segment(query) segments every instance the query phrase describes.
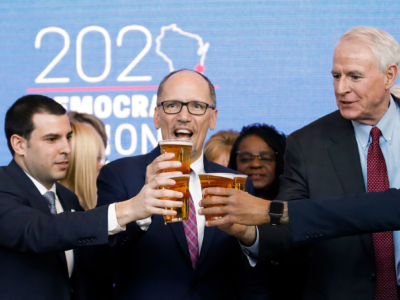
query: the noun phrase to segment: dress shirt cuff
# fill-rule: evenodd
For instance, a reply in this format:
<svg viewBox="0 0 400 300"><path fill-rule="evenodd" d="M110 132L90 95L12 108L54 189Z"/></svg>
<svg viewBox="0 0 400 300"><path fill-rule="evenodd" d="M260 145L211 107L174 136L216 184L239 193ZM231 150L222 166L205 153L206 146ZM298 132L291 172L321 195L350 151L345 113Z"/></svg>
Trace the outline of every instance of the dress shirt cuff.
<svg viewBox="0 0 400 300"><path fill-rule="evenodd" d="M246 256L251 267L255 267L257 263L258 259L259 249L259 235L258 228L256 225L256 239L252 246L246 246L239 242L240 245L243 252Z"/></svg>
<svg viewBox="0 0 400 300"><path fill-rule="evenodd" d="M116 214L115 203L113 203L108 206L108 235L113 235L125 230L125 228L122 228L118 223Z"/></svg>
<svg viewBox="0 0 400 300"><path fill-rule="evenodd" d="M147 231L152 222L152 221L151 217L147 217L147 218L139 220L136 221L137 225L139 226L142 231Z"/></svg>

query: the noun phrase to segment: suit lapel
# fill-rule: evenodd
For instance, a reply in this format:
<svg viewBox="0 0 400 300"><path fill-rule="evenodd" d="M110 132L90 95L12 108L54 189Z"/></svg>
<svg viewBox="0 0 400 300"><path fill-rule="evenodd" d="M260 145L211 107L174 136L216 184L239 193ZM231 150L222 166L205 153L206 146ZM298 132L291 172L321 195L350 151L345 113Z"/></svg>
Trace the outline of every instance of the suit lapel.
<svg viewBox="0 0 400 300"><path fill-rule="evenodd" d="M169 223L167 226L172 232L177 242L183 253L185 258L187 261L187 263L191 265L190 253L189 252L185 233L184 231L182 222L177 222L173 223Z"/></svg>
<svg viewBox="0 0 400 300"><path fill-rule="evenodd" d="M190 255L182 222L175 223L171 223L167 225L172 232L176 240L183 252L187 263L191 265ZM204 232L202 244L196 270L206 261L206 256L208 252L211 247L216 231L220 229L214 227L212 228L205 227ZM216 169L203 155L204 169L206 173L222 171L220 169ZM150 163L156 156L160 155L160 151L158 147L151 152L149 158L152 160L147 163ZM229 172L226 169L225 172Z"/></svg>
<svg viewBox="0 0 400 300"><path fill-rule="evenodd" d="M328 135L330 138L327 144L327 151L333 166L336 172L345 194L360 192L358 193L365 192L365 189L360 161L359 153L353 127L351 122L340 117L339 126L332 127L328 129Z"/></svg>
<svg viewBox="0 0 400 300"><path fill-rule="evenodd" d="M343 190L343 194L363 193L366 191L360 161L359 153L354 131L351 121L339 117L338 126L329 128L329 133L330 139L327 144L327 151L340 182ZM364 234L358 236L367 253L372 256L374 255L373 250L373 246L371 234Z"/></svg>
<svg viewBox="0 0 400 300"><path fill-rule="evenodd" d="M69 198L71 197L70 196L68 197L65 193L65 187L58 183L56 183L56 191L58 199L60 202L64 212L69 212L79 210L82 208L78 207L78 203Z"/></svg>
<svg viewBox="0 0 400 300"><path fill-rule="evenodd" d="M205 259L206 256L209 250L214 238L216 230L220 230L214 227L210 228L211 227L205 227L204 232L204 234L202 246L200 250L199 260L198 261L198 265L201 265Z"/></svg>
<svg viewBox="0 0 400 300"><path fill-rule="evenodd" d="M49 209L46 201L34 184L21 168L17 164L14 160L7 166L7 173L13 178L16 185L20 188L21 192L25 194L24 196L32 207L37 209L45 213L50 214L50 210Z"/></svg>
<svg viewBox="0 0 400 300"><path fill-rule="evenodd" d="M327 145L327 152L337 173L337 177L340 179L344 193L348 194L355 193L361 193L367 191L364 183L358 148L353 127L351 121L345 119L341 117L339 112L337 112L338 121L337 119L334 125L327 129L330 138ZM400 106L400 99L399 99L392 95L395 102Z"/></svg>
<svg viewBox="0 0 400 300"><path fill-rule="evenodd" d="M175 223L171 223L166 226L171 230L184 254L185 258L190 265L191 263L190 256L187 243L185 234L182 222ZM202 244L200 251L199 259L197 265L198 266L202 265L202 263L205 259L205 257L212 243L217 228L211 228L205 227L204 232ZM203 157L204 162L204 166L205 172L212 172L216 171L208 161Z"/></svg>
<svg viewBox="0 0 400 300"><path fill-rule="evenodd" d="M190 256L186 239L185 233L184 231L182 222L177 222L175 223L170 223L166 225L171 231L183 253L187 260L190 265L191 263ZM153 160L161 154L160 148L158 145L156 148L152 150L149 154L145 156L145 160L146 160L145 164L146 166L150 164ZM145 184L146 170L144 170L143 179L143 183L142 187ZM152 222L156 222L158 219L158 216L152 216ZM164 222L163 217L159 217L160 218L160 222Z"/></svg>
<svg viewBox="0 0 400 300"><path fill-rule="evenodd" d="M14 160L8 165L7 170L8 174L13 178L15 183L25 195L24 197L27 199L31 207L35 208L47 214L51 214L46 201L34 184L21 168L17 164ZM65 254L62 250L56 254L61 262L65 266L65 270L68 277L68 271L66 259ZM71 205L67 205L68 209ZM66 210L64 206L62 207Z"/></svg>

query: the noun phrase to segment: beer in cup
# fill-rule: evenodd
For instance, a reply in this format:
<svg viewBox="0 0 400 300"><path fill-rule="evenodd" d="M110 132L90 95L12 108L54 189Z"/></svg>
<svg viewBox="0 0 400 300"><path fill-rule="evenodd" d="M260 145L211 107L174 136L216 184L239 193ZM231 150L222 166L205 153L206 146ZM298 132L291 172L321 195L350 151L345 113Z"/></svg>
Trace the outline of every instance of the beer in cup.
<svg viewBox="0 0 400 300"><path fill-rule="evenodd" d="M227 173L204 173L199 175L200 180L202 189L210 187L214 187L233 188L234 186L234 175L236 175L237 174ZM218 219L222 217L221 215L206 215L206 220L208 221ZM205 198L207 198L211 197L211 195L206 195ZM215 206L223 206L221 205L212 205Z"/></svg>
<svg viewBox="0 0 400 300"><path fill-rule="evenodd" d="M235 174L234 177L234 188L237 189L244 191L245 191L246 181L246 180L248 176L243 174Z"/></svg>
<svg viewBox="0 0 400 300"><path fill-rule="evenodd" d="M180 171L184 174L190 174L190 169L191 155L193 143L191 141L179 140L160 140L159 143L161 149L161 153L174 153L175 157L171 160L179 161L183 164L180 168L166 169L162 171L164 172Z"/></svg>
<svg viewBox="0 0 400 300"><path fill-rule="evenodd" d="M177 175L169 177L175 181L175 185L161 186L160 185L160 189L168 189L176 191L183 193L183 198L171 198L163 197L160 199L166 200L170 200L183 201L183 207L167 208L164 209L174 210L178 213L173 216L163 216L165 224L173 222L177 222L184 221L188 220L189 212L189 184L190 174L183 174L181 175Z"/></svg>

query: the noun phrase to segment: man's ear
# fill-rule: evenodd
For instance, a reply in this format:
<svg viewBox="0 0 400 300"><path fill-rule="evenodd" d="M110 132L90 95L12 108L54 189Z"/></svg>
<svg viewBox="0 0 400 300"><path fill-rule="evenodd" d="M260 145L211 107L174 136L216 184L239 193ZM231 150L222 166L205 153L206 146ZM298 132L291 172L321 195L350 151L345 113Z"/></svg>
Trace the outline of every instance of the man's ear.
<svg viewBox="0 0 400 300"><path fill-rule="evenodd" d="M13 134L10 138L10 143L13 150L14 150L15 154L22 156L25 154L27 146L27 140L19 135L15 134Z"/></svg>
<svg viewBox="0 0 400 300"><path fill-rule="evenodd" d="M215 128L217 119L218 111L219 110L215 109L212 112L212 114L209 127L212 131Z"/></svg>
<svg viewBox="0 0 400 300"><path fill-rule="evenodd" d="M388 67L385 74L385 87L386 89L390 89L395 83L398 75L398 69L397 65L393 65L395 64L388 66Z"/></svg>
<svg viewBox="0 0 400 300"><path fill-rule="evenodd" d="M154 113L153 122L155 126L156 129L159 129L160 128L159 115L158 108L156 105Z"/></svg>

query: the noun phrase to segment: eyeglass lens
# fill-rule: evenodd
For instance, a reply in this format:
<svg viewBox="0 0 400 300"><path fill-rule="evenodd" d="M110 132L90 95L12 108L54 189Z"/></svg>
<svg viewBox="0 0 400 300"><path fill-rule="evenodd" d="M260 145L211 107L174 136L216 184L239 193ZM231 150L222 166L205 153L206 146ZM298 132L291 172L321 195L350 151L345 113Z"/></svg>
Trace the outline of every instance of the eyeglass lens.
<svg viewBox="0 0 400 300"><path fill-rule="evenodd" d="M275 154L273 153L265 152L261 152L258 154L253 154L248 152L244 152L242 153L238 153L238 159L243 163L247 163L251 162L258 157L259 161L266 163L270 163L275 161Z"/></svg>
<svg viewBox="0 0 400 300"><path fill-rule="evenodd" d="M163 107L165 113L174 114L178 113L182 110L183 106L187 106L189 113L196 115L200 115L204 114L209 106L207 103L205 103L198 101L183 102L177 101L165 101L161 103Z"/></svg>

